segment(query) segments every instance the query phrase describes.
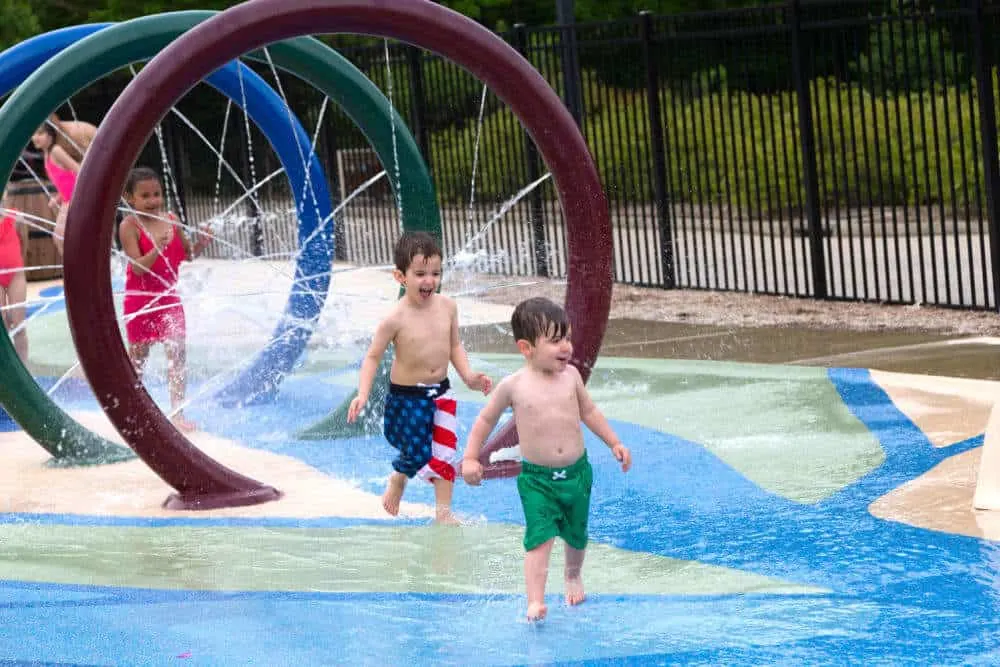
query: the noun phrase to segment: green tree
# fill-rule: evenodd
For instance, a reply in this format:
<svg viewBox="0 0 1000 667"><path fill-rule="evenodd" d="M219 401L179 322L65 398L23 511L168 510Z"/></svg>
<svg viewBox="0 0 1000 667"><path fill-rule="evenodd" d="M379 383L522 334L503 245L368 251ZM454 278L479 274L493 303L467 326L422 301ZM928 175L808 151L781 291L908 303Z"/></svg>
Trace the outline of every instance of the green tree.
<svg viewBox="0 0 1000 667"><path fill-rule="evenodd" d="M516 0L444 0L439 3L477 21L490 28L496 28L498 22L509 21ZM514 23L518 19L513 19Z"/></svg>
<svg viewBox="0 0 1000 667"><path fill-rule="evenodd" d="M94 21L120 21L164 12L194 10L222 10L238 4L238 0L109 0L101 6L92 1L79 4L85 5L89 4L91 8L87 13L87 20Z"/></svg>
<svg viewBox="0 0 1000 667"><path fill-rule="evenodd" d="M35 31L45 31L92 21L119 21L162 12L196 9L209 9L220 10L239 4L238 0L0 0L1 16L17 16L10 10L10 6L23 13L24 7L32 11L39 21ZM539 25L553 23L556 18L556 0L438 0L441 4L472 18L493 30L504 30L516 23ZM665 14L770 4L767 0L575 0L575 13L578 21L608 20L630 16L644 9L659 14Z"/></svg>
<svg viewBox="0 0 1000 667"><path fill-rule="evenodd" d="M767 5L776 3L758 0L575 0L575 12L577 21L604 21L633 16L643 10L659 15L698 11L711 11L725 9ZM554 5L554 0L549 0L548 5Z"/></svg>
<svg viewBox="0 0 1000 667"><path fill-rule="evenodd" d="M84 1L78 2L71 0L29 0L32 11L37 19L38 30L43 32L87 22L88 4L97 4Z"/></svg>
<svg viewBox="0 0 1000 667"><path fill-rule="evenodd" d="M971 79L966 55L954 47L950 33L943 23L925 21L923 14L900 12L872 28L868 42L868 49L860 54L850 67L852 74L874 94L915 92L932 89L933 86L966 86Z"/></svg>
<svg viewBox="0 0 1000 667"><path fill-rule="evenodd" d="M10 47L40 32L40 24L32 9L31 0L0 0L0 15L4 18L0 23L0 50Z"/></svg>

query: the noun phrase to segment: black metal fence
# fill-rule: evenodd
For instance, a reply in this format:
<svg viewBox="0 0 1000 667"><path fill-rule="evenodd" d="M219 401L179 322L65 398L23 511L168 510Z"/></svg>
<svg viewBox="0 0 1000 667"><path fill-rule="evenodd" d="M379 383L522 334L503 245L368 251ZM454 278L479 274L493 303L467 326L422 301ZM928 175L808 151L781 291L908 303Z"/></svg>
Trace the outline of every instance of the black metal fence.
<svg viewBox="0 0 1000 667"><path fill-rule="evenodd" d="M871 2L866 0L802 0L760 8L671 16L639 15L619 22L536 28L519 26L502 36L535 65L567 103L591 148L607 190L614 229L615 280L637 285L732 290L821 298L933 304L996 310L1000 267L1000 167L997 155L997 76L1000 4L989 0ZM546 173L532 142L501 101L459 67L406 45L334 38L330 42L392 97L429 163L442 209L446 254L472 257L480 269L515 275L565 276L565 228L550 179L523 193ZM235 112L212 139L241 180L221 173L215 159L177 117L164 123L167 153L190 218L218 217L244 190L279 168L265 143ZM357 128L305 84L283 77L283 92L308 129L317 128L317 144L333 193L342 200L382 168ZM282 179L273 179L228 213L221 253L279 254L295 247L294 210ZM339 258L357 263L386 264L399 222L386 177L351 200L337 217ZM193 96L185 103L197 125L209 118L218 127L222 107L210 110ZM109 104L97 95L90 102L98 117Z"/></svg>

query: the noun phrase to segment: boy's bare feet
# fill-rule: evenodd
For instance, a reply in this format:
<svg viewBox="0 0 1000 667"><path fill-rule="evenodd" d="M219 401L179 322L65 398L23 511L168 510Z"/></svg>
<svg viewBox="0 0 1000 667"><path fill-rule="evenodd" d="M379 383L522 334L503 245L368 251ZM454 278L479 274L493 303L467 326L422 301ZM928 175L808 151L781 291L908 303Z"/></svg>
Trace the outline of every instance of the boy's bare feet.
<svg viewBox="0 0 1000 667"><path fill-rule="evenodd" d="M567 578L565 581L565 599L567 604L573 606L580 604L585 601L586 597L582 578L578 577L574 578Z"/></svg>
<svg viewBox="0 0 1000 667"><path fill-rule="evenodd" d="M441 478L434 478L432 481L434 488L436 512L436 523L446 525L455 525L460 523L451 512L451 507L454 483Z"/></svg>
<svg viewBox="0 0 1000 667"><path fill-rule="evenodd" d="M393 516L398 516L400 503L407 481L407 477L401 473L397 472L393 472L389 479L387 486L382 498L382 504L387 513Z"/></svg>
<svg viewBox="0 0 1000 667"><path fill-rule="evenodd" d="M436 517L435 523L443 525L460 525L461 523L451 512L449 508L437 508Z"/></svg>
<svg viewBox="0 0 1000 667"><path fill-rule="evenodd" d="M435 522L447 526L453 526L461 523L451 512L451 495L455 488L455 483L439 477L436 477L430 481L434 486L434 508Z"/></svg>
<svg viewBox="0 0 1000 667"><path fill-rule="evenodd" d="M543 601L528 604L527 615L528 621L539 621L544 619L547 613L547 608Z"/></svg>

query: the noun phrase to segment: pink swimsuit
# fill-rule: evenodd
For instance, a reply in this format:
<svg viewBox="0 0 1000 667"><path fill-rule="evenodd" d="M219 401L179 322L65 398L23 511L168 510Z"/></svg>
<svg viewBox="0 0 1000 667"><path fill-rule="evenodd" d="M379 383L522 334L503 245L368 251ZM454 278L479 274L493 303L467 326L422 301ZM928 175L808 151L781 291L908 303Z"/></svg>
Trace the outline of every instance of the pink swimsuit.
<svg viewBox="0 0 1000 667"><path fill-rule="evenodd" d="M61 197L64 202L69 202L72 197L77 177L76 173L70 169L65 169L57 165L50 156L46 156L44 163L46 172Z"/></svg>

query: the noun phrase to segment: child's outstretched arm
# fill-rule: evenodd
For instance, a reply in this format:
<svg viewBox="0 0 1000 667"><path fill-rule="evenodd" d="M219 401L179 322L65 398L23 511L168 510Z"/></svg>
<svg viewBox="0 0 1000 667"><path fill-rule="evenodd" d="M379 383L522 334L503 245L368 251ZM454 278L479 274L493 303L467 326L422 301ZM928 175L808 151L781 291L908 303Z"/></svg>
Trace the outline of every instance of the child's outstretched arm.
<svg viewBox="0 0 1000 667"><path fill-rule="evenodd" d="M187 233L180 225L175 228L181 236L184 245L186 257L189 261L198 257L213 240L209 227L206 225L197 231L197 240L192 241L191 237ZM175 218L171 213L171 219Z"/></svg>
<svg viewBox="0 0 1000 667"><path fill-rule="evenodd" d="M582 379L577 371L577 394L581 421L596 435L602 439L611 450L616 459L621 463L623 472L627 472L631 466L631 453L620 441L606 418L591 398Z"/></svg>
<svg viewBox="0 0 1000 667"><path fill-rule="evenodd" d="M501 414L512 404L511 397L511 386L514 380L510 377L498 383L496 390L492 392L487 403L480 412L469 433L461 469L462 475L467 484L476 485L481 484L483 470L479 457L483 444L495 426Z"/></svg>
<svg viewBox="0 0 1000 667"><path fill-rule="evenodd" d="M389 344L395 337L398 330L398 323L394 314L381 321L376 329L373 339L361 365L357 395L351 402L348 409L347 419L348 423L353 423L361 412L367 402L370 391L374 383L375 376L380 362Z"/></svg>
<svg viewBox="0 0 1000 667"><path fill-rule="evenodd" d="M452 301L451 306L451 328L450 341L451 345L450 360L464 383L471 389L481 391L485 394L489 394L493 386L493 382L486 374L474 371L471 367L467 354L462 344L458 326L457 305Z"/></svg>

